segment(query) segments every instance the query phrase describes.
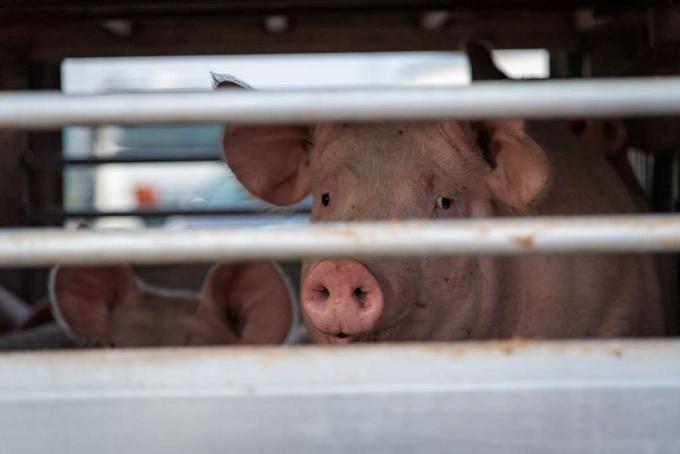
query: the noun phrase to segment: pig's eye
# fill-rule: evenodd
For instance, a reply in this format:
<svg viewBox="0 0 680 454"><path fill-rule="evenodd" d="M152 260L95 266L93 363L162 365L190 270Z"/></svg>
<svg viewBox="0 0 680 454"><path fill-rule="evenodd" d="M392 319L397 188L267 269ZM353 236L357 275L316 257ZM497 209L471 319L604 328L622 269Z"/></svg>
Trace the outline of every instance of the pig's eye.
<svg viewBox="0 0 680 454"><path fill-rule="evenodd" d="M444 209L448 209L453 205L454 201L452 198L439 196L438 198L437 196L436 202L438 207Z"/></svg>
<svg viewBox="0 0 680 454"><path fill-rule="evenodd" d="M329 193L323 193L321 199L321 201L324 206L328 206L330 201L330 197Z"/></svg>

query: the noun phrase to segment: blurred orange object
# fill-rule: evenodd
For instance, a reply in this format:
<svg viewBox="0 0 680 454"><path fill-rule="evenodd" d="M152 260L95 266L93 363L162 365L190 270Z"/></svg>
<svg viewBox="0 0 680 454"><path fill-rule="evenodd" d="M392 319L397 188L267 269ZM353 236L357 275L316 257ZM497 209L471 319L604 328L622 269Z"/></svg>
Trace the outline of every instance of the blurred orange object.
<svg viewBox="0 0 680 454"><path fill-rule="evenodd" d="M137 203L139 207L152 207L157 205L158 201L156 190L154 187L145 185L139 185L135 187L135 192Z"/></svg>

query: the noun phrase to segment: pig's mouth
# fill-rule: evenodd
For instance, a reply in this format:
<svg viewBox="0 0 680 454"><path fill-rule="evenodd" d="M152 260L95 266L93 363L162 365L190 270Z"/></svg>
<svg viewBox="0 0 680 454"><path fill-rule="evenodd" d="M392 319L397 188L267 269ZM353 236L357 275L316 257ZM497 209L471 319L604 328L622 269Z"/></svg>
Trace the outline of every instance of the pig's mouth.
<svg viewBox="0 0 680 454"><path fill-rule="evenodd" d="M352 335L341 332L334 334L329 334L321 333L326 343L333 344L337 344L341 345L355 342Z"/></svg>
<svg viewBox="0 0 680 454"><path fill-rule="evenodd" d="M342 345L353 343L366 343L386 341L395 338L394 334L401 322L410 314L410 310L406 310L401 314L392 322L387 325L374 330L351 334L342 331L330 333L322 331L308 323L308 328L314 332L322 339L323 343Z"/></svg>

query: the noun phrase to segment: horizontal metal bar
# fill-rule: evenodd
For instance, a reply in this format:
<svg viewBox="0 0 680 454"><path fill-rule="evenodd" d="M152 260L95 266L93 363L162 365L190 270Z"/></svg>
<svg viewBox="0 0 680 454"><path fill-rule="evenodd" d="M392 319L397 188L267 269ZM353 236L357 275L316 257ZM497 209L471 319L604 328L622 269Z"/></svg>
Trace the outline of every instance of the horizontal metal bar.
<svg viewBox="0 0 680 454"><path fill-rule="evenodd" d="M344 346L239 347L136 349L106 349L76 352L53 352L0 354L0 401L81 396L102 399L126 396L164 396L166 392L180 392L184 395L202 396L221 387L222 394L235 396L292 394L307 395L325 392L346 394L354 392L363 393L392 392L400 390L487 390L498 389L513 390L558 385L577 388L647 385L680 387L680 339L648 339L644 340L591 340L551 341L523 340L439 343L384 344ZM196 372L212 365L220 370L204 374ZM482 365L490 368L483 374L471 369ZM46 376L37 371L50 371Z"/></svg>
<svg viewBox="0 0 680 454"><path fill-rule="evenodd" d="M276 123L306 123L320 121L408 120L506 118L514 117L533 118L664 115L680 114L680 77L634 78L575 80L554 80L527 82L493 81L476 83L470 86L450 88L338 89L282 91L221 90L206 92L70 95L40 92L5 92L0 95L0 128L53 128L72 125L208 122L225 122L231 124Z"/></svg>
<svg viewBox="0 0 680 454"><path fill-rule="evenodd" d="M149 149L126 149L125 153L129 156L123 157L97 158L39 158L32 155L25 155L24 162L29 168L37 169L44 168L63 168L73 166L95 166L107 164L132 164L165 163L206 162L221 162L223 153L219 150L201 150L198 154L195 149L190 151L184 150L154 150L154 156L149 156ZM62 154L58 152L54 154Z"/></svg>
<svg viewBox="0 0 680 454"><path fill-rule="evenodd" d="M109 350L0 354L0 438L4 451L25 453L78 452L183 453L194 450L205 452L373 452L384 453L417 452L449 453L453 447L466 452L576 453L593 452L676 452L680 441L680 340L639 340L635 341L543 342L519 341L475 343L265 348L229 347L141 350Z"/></svg>
<svg viewBox="0 0 680 454"><path fill-rule="evenodd" d="M484 255L489 254L534 254L538 253L680 251L680 215L651 215L647 216L559 217L442 221L396 221L376 223L363 223L262 226L235 226L218 229L172 230L153 229L130 231L106 231L43 229L0 230L0 266L40 266L58 263L170 263L238 259L370 256L440 256L458 254Z"/></svg>
<svg viewBox="0 0 680 454"><path fill-rule="evenodd" d="M28 212L27 216L30 220L37 221L57 221L72 218L79 218L90 219L108 217L125 217L132 216L146 219L151 218L162 218L172 216L195 216L199 217L214 216L229 216L242 217L251 216L255 218L264 218L289 216L297 214L308 214L310 210L304 209L279 208L265 211L253 209L164 209L153 210L151 209L137 210L121 210L69 209L57 209L37 210Z"/></svg>

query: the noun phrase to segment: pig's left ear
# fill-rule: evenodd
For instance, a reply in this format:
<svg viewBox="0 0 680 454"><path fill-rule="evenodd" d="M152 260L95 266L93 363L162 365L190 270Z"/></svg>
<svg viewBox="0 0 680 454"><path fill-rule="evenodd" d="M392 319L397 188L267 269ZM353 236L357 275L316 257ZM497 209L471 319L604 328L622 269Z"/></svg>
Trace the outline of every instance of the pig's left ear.
<svg viewBox="0 0 680 454"><path fill-rule="evenodd" d="M513 209L519 211L525 211L546 189L548 184L550 172L550 166L545 152L540 145L525 132L523 121L489 121L472 123L472 129L474 133L476 145L491 168L487 176L487 184L495 198Z"/></svg>
<svg viewBox="0 0 680 454"><path fill-rule="evenodd" d="M284 341L290 330L293 317L293 306L292 293L272 261L258 261L215 265L208 274L201 291L202 301L199 310L200 314L220 321L234 334L239 344L279 344Z"/></svg>

